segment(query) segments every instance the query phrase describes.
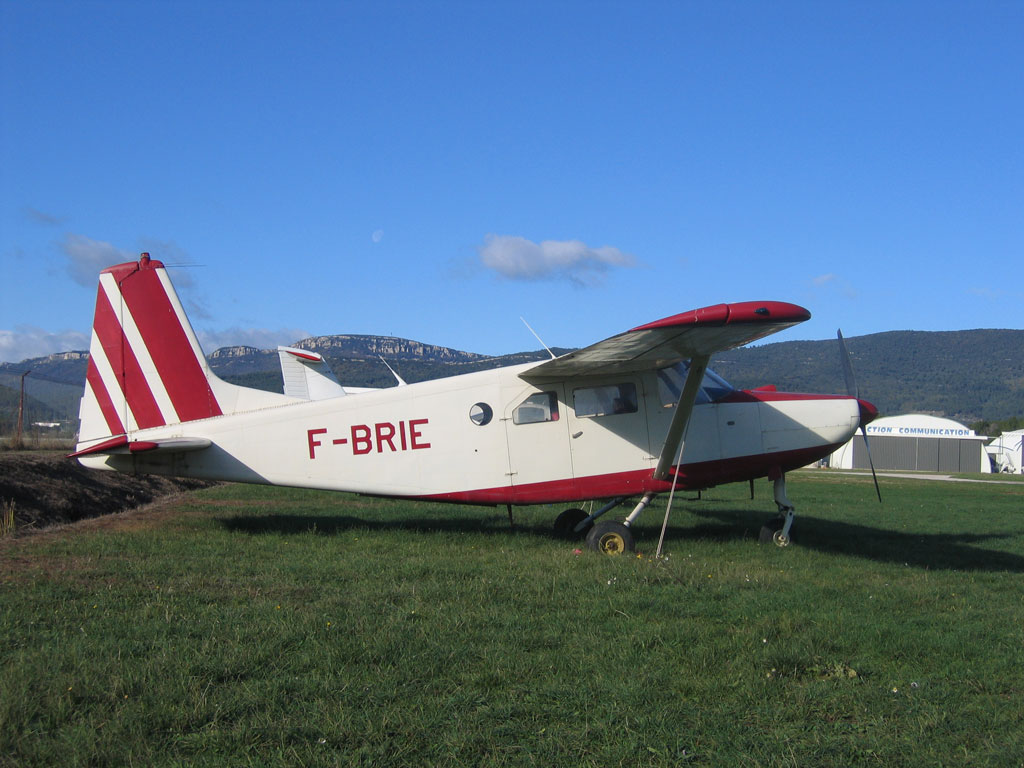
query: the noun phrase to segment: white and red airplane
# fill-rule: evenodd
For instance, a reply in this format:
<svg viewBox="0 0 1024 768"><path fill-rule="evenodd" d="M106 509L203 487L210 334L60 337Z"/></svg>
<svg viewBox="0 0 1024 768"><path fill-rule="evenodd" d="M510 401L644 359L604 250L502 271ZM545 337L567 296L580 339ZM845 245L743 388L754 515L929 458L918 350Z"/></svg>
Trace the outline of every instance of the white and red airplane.
<svg viewBox="0 0 1024 768"><path fill-rule="evenodd" d="M711 355L767 336L810 318L808 310L783 302L746 302L711 306L648 323L572 353L548 360L375 390L354 390L341 387L320 355L295 348L280 348L285 395L225 383L211 371L163 265L143 253L139 261L109 267L100 276L76 458L85 466L100 469L343 491L369 495L484 505L526 505L604 500L608 502L590 516L578 508L566 509L554 523L560 535L586 534L591 549L611 554L634 550L631 525L657 494L766 477L774 480L774 498L781 515L768 533L780 546L788 543L795 510L785 494L785 473L827 456L878 414L871 404L854 396L787 394L770 387L739 392L707 368ZM627 499L640 499L623 522L593 521Z"/></svg>

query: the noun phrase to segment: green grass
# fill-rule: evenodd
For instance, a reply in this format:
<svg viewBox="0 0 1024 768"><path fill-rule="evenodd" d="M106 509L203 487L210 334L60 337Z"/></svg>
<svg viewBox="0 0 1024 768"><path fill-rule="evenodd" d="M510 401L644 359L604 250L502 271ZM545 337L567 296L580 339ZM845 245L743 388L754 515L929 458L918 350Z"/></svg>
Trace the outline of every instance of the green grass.
<svg viewBox="0 0 1024 768"><path fill-rule="evenodd" d="M886 505L878 505L869 479L815 471L792 475L788 493L799 508L792 547L757 544L758 527L773 511L767 482L752 503L744 486L718 488L674 510L663 561L651 560L664 508L648 510L637 529L643 557L601 558L546 535L558 508L516 510L516 530L510 531L504 509L448 507L280 489L225 485L190 495L167 507L0 542L0 765L585 765L598 766L1021 765L1024 761L1024 486L881 479Z"/></svg>

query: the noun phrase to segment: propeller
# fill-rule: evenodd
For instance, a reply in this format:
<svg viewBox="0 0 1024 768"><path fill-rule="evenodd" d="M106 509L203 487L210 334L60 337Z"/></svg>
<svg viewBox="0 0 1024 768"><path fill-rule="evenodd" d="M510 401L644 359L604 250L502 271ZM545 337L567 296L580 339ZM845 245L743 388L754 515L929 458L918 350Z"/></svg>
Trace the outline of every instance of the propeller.
<svg viewBox="0 0 1024 768"><path fill-rule="evenodd" d="M870 448L865 425L877 415L877 410L869 403L860 399L859 393L853 369L851 358L840 329L837 333L840 351L840 356L848 395L857 401L860 412L860 430L862 434L878 500L882 501L877 477L871 456Z"/></svg>

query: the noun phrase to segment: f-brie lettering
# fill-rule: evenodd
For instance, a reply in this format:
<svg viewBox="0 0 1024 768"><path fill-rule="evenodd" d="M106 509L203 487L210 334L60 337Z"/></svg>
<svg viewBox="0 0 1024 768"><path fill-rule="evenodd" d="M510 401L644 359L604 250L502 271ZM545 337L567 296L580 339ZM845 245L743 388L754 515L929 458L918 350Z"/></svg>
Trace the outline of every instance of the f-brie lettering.
<svg viewBox="0 0 1024 768"><path fill-rule="evenodd" d="M431 448L431 443L425 440L421 427L430 421L425 418L420 419L401 420L396 423L384 422L351 425L347 431L343 432L344 437L332 437L327 428L315 428L307 429L308 455L311 460L318 458L317 449L330 445L339 446L350 445L352 455L360 455L427 449Z"/></svg>

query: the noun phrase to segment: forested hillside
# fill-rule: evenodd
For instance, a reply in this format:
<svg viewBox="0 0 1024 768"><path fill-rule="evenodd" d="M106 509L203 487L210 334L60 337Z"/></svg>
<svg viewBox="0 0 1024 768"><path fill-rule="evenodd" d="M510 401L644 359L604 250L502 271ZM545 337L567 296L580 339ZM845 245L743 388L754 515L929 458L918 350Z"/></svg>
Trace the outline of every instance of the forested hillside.
<svg viewBox="0 0 1024 768"><path fill-rule="evenodd" d="M889 332L846 339L862 396L874 402L884 414L923 412L949 417L967 423L981 419L997 420L1024 415L1024 330L972 330L951 332ZM836 340L782 342L741 349L716 355L711 366L736 386L747 388L773 383L784 391L846 392Z"/></svg>

